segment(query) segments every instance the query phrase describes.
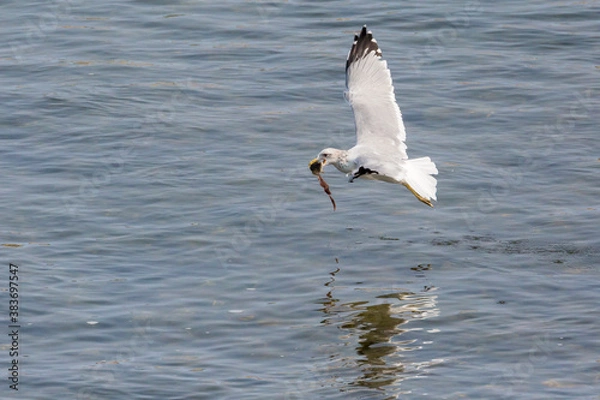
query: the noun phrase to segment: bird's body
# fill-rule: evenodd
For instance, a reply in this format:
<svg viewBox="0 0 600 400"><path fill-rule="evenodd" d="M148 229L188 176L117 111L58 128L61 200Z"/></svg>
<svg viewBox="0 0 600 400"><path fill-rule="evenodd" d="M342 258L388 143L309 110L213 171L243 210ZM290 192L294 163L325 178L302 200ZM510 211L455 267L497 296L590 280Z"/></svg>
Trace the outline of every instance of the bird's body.
<svg viewBox="0 0 600 400"><path fill-rule="evenodd" d="M357 144L349 150L342 150L330 148L322 150L317 157L309 165L313 174L320 174L325 165L331 164L350 177L350 182L357 178L372 179L404 185L421 201L433 207L431 201L436 199L436 180L433 176L439 171L428 156L409 160L406 151L406 135L401 113L396 101L390 71L385 60L381 58L381 51L371 32L364 26L359 35L356 35L346 63L346 97L353 110L356 128Z"/></svg>

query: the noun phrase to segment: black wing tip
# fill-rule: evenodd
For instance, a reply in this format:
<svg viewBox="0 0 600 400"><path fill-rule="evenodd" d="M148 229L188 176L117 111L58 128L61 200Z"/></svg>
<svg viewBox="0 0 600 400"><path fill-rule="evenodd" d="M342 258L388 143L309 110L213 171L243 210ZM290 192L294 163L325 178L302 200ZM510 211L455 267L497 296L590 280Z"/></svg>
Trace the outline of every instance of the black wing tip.
<svg viewBox="0 0 600 400"><path fill-rule="evenodd" d="M363 26L359 34L355 34L353 44L351 49L348 55L346 66L346 70L354 62L364 57L372 52L374 52L376 56L380 58L382 54L381 50L380 50L376 40L373 37L372 32L368 30L367 25L363 25Z"/></svg>

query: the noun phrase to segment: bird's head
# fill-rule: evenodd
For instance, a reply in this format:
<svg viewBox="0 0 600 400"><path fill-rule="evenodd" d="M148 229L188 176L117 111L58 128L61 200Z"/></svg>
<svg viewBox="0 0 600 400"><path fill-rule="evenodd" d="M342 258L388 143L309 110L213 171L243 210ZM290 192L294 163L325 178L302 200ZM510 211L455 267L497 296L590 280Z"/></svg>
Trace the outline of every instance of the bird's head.
<svg viewBox="0 0 600 400"><path fill-rule="evenodd" d="M309 163L309 167L312 173L318 176L322 171L325 165L330 164L337 166L339 162L344 160L344 152L342 150L330 148L328 148L321 151L318 156Z"/></svg>

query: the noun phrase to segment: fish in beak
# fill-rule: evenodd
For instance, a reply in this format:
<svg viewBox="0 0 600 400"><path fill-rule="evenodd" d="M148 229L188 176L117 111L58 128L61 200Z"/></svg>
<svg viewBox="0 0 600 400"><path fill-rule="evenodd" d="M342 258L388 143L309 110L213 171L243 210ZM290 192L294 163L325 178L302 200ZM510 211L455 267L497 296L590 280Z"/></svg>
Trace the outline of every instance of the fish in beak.
<svg viewBox="0 0 600 400"><path fill-rule="evenodd" d="M309 168L313 174L317 176L320 184L326 194L328 195L333 206L333 210L336 211L336 204L332 196L330 191L329 186L324 180L321 175L323 168L324 164L325 166L326 161L321 162L316 158L311 160L309 164Z"/></svg>

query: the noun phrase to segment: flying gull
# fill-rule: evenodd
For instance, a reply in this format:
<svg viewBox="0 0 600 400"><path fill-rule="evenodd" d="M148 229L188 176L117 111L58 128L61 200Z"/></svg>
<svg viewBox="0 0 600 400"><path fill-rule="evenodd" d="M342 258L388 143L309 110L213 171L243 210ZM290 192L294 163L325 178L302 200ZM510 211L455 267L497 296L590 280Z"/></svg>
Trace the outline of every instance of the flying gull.
<svg viewBox="0 0 600 400"><path fill-rule="evenodd" d="M377 43L372 34L364 25L359 35L355 35L353 44L346 61L346 87L345 96L352 108L355 121L357 144L349 150L329 148L322 150L317 157L308 164L313 174L318 175L323 187L324 182L320 175L326 165L331 164L349 177L349 183L358 178L371 179L404 185L422 202L433 207L432 200L436 200L436 180L433 176L439 172L429 157L409 159L406 152L406 135L401 113L396 101L391 75Z"/></svg>

